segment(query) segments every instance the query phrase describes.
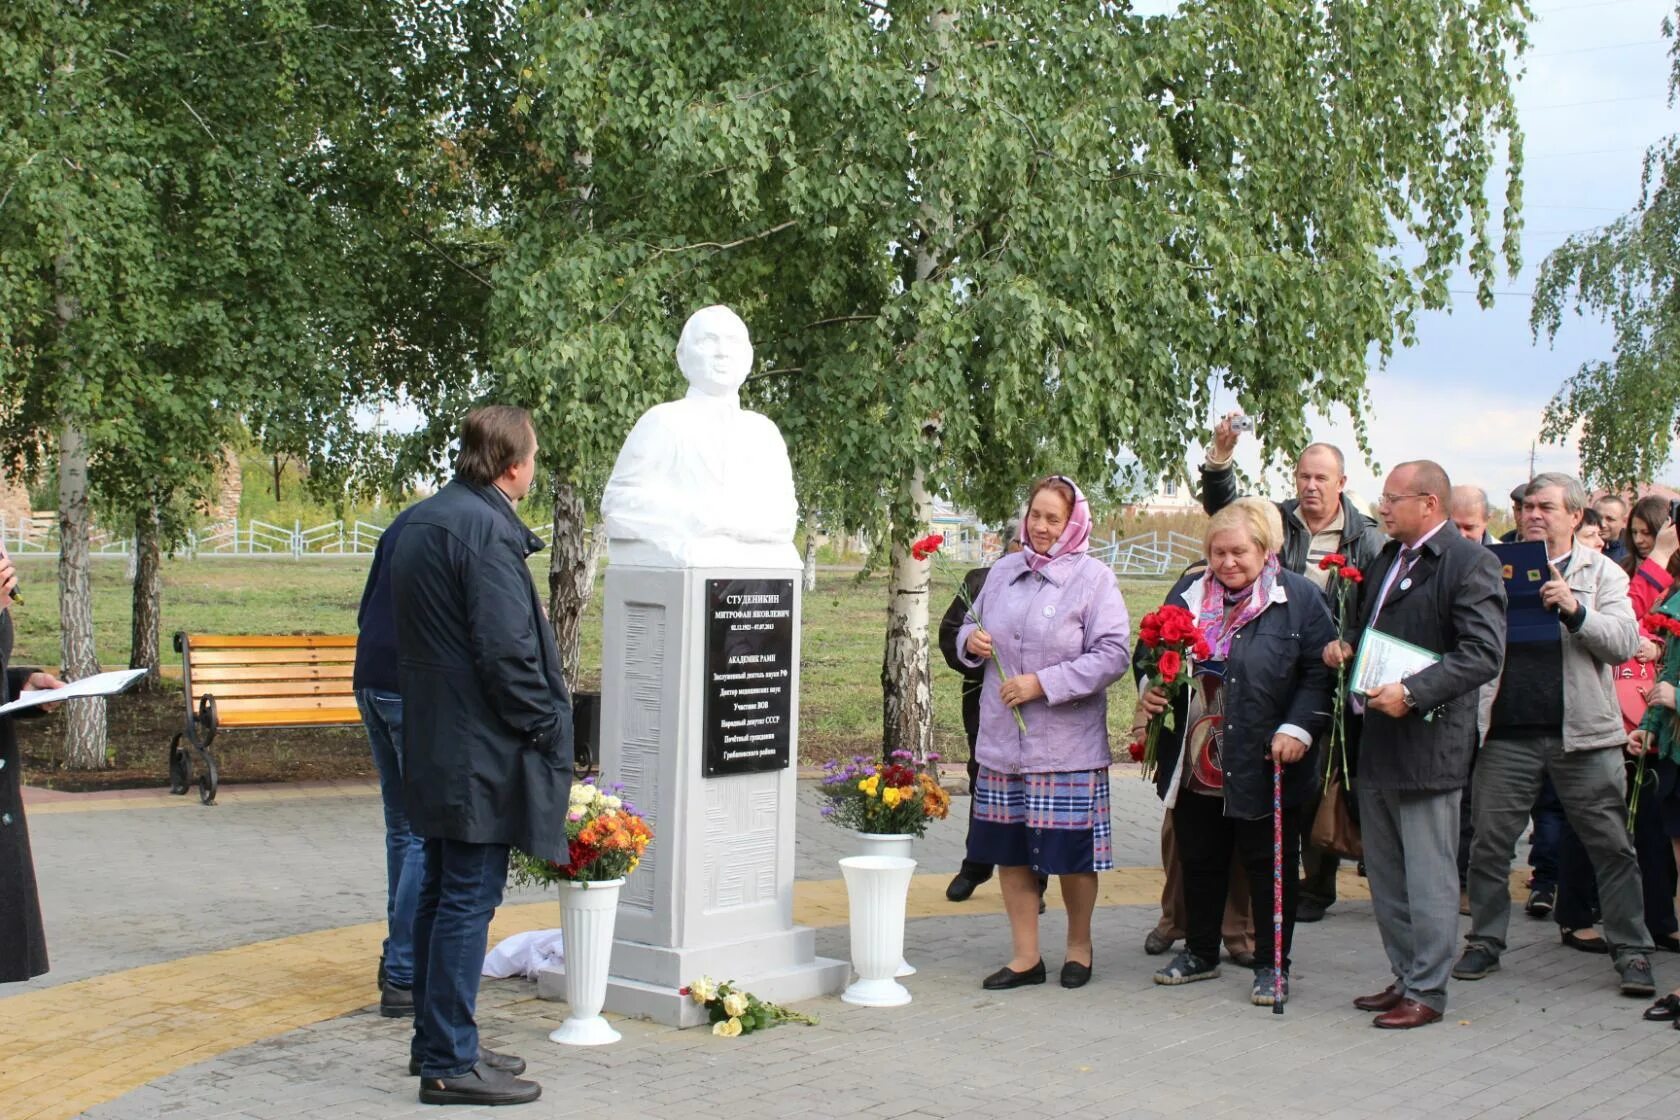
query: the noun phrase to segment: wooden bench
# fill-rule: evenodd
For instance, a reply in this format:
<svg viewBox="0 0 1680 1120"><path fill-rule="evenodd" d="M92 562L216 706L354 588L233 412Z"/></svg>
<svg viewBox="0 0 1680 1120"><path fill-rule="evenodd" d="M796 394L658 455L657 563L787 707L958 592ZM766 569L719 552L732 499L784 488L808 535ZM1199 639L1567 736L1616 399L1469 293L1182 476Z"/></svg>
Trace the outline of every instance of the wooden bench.
<svg viewBox="0 0 1680 1120"><path fill-rule="evenodd" d="M182 656L186 725L172 739L169 764L172 794L184 794L194 783L193 755L202 770L197 780L202 804L213 804L218 784L218 767L210 748L220 729L361 725L361 717L353 696L352 681L357 637L352 635L268 636L262 635L192 635L176 632L173 646Z"/></svg>

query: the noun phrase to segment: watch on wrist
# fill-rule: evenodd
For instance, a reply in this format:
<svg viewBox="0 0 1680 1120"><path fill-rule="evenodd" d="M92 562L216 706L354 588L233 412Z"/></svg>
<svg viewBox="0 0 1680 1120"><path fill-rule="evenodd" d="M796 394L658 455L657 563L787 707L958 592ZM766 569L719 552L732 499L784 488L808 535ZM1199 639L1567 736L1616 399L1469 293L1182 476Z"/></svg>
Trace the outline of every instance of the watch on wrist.
<svg viewBox="0 0 1680 1120"><path fill-rule="evenodd" d="M1401 685L1403 702L1408 709L1413 710L1417 710L1417 703L1412 693L1403 682Z"/></svg>

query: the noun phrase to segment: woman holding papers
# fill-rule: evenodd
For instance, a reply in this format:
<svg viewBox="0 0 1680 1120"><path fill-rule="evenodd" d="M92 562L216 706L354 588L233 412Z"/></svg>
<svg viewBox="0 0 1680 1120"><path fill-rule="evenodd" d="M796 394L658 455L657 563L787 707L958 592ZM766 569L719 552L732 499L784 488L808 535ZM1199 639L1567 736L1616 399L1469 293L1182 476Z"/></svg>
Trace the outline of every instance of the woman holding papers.
<svg viewBox="0 0 1680 1120"><path fill-rule="evenodd" d="M13 732L12 716L0 716L0 983L24 981L48 971L48 960L22 798L19 750ZM62 683L47 673L9 666L14 634L10 610L17 580L11 559L0 548L0 689L0 704L11 700L21 691L62 687Z"/></svg>
<svg viewBox="0 0 1680 1120"><path fill-rule="evenodd" d="M1166 601L1190 612L1210 651L1209 658L1195 665L1191 684L1171 695L1157 684L1143 692L1139 704L1152 717L1174 709L1173 727L1160 732L1156 786L1173 815L1186 898L1186 948L1153 977L1158 984L1177 985L1219 976L1218 951L1233 850L1245 871L1254 915L1273 912L1272 774L1274 761L1283 763L1283 977L1274 974L1273 922L1255 921L1255 971L1251 1002L1268 1007L1279 992L1286 1000L1290 945L1295 921L1301 806L1315 794L1320 777L1313 742L1329 725L1332 679L1319 654L1336 636L1324 598L1307 579L1281 568L1277 552L1284 534L1275 505L1248 497L1219 510L1211 519L1205 536L1206 574L1179 585Z"/></svg>

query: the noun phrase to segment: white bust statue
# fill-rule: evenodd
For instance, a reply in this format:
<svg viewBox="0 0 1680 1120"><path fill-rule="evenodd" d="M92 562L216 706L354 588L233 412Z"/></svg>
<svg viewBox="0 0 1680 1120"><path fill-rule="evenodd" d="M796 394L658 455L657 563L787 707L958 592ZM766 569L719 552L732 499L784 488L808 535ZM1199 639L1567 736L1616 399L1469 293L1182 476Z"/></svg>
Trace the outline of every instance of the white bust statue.
<svg viewBox="0 0 1680 1120"><path fill-rule="evenodd" d="M639 419L622 447L602 500L612 562L667 567L799 567L799 557L793 545L797 508L790 464L781 433L767 417L741 408L738 393L752 367L753 352L745 323L727 306L709 306L694 313L683 328L675 356L690 388L683 399L654 406Z"/></svg>

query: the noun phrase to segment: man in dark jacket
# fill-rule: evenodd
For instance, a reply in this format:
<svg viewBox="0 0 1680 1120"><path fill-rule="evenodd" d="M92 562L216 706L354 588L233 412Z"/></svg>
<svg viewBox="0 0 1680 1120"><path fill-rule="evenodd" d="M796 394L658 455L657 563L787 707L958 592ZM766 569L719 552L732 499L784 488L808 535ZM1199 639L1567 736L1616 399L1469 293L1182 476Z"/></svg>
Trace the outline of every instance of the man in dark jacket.
<svg viewBox="0 0 1680 1120"><path fill-rule="evenodd" d="M396 624L391 585L391 554L410 515L405 509L388 525L377 544L358 612L358 638L352 685L379 778L384 817L387 881L387 937L382 946L379 973L382 1016L403 1017L413 1012L413 925L424 869L423 841L409 827L403 784L403 707L399 681Z"/></svg>
<svg viewBox="0 0 1680 1120"><path fill-rule="evenodd" d="M480 1048L474 1012L489 923L504 891L511 846L541 860L566 861L565 819L572 776L570 701L554 641L526 561L542 544L519 520L515 505L531 487L537 446L529 415L520 408L490 406L473 411L464 421L454 481L413 508L391 558L405 732L405 793L410 826L425 842L425 871L414 927L415 1028L410 1069L421 1077L421 1103L508 1104L536 1100L541 1086L517 1078L524 1061Z"/></svg>
<svg viewBox="0 0 1680 1120"><path fill-rule="evenodd" d="M1373 909L1395 979L1383 992L1353 1000L1358 1009L1377 1012L1374 1026L1409 1030L1441 1019L1458 928L1457 853L1460 829L1460 801L1478 742L1478 690L1498 675L1505 650L1505 590L1493 552L1464 538L1447 520L1451 489L1445 471L1432 461L1416 461L1399 465L1389 474L1379 507L1392 540L1365 573L1359 604L1356 641L1371 642L1373 630L1440 655L1440 660L1403 680L1389 681L1368 692L1356 790ZM1338 641L1325 650L1325 661L1334 669L1353 656L1353 648Z"/></svg>
<svg viewBox="0 0 1680 1120"><path fill-rule="evenodd" d="M1318 565L1326 555L1340 554L1348 564L1365 571L1387 541L1381 529L1346 496L1345 458L1339 448L1327 443L1314 443L1302 450L1294 470L1297 498L1277 503L1284 527L1284 544L1279 554L1282 567L1308 578L1321 592L1327 589L1329 573ZM1231 460L1240 434L1231 424L1238 414L1232 413L1216 425L1202 474L1202 502L1210 516L1239 497ZM1335 901L1338 857L1311 844L1310 835L1302 835L1302 875L1296 921L1316 922ZM1355 717L1346 721L1350 755L1356 756L1360 721ZM1317 812L1316 801L1305 806L1302 817L1308 832Z"/></svg>

